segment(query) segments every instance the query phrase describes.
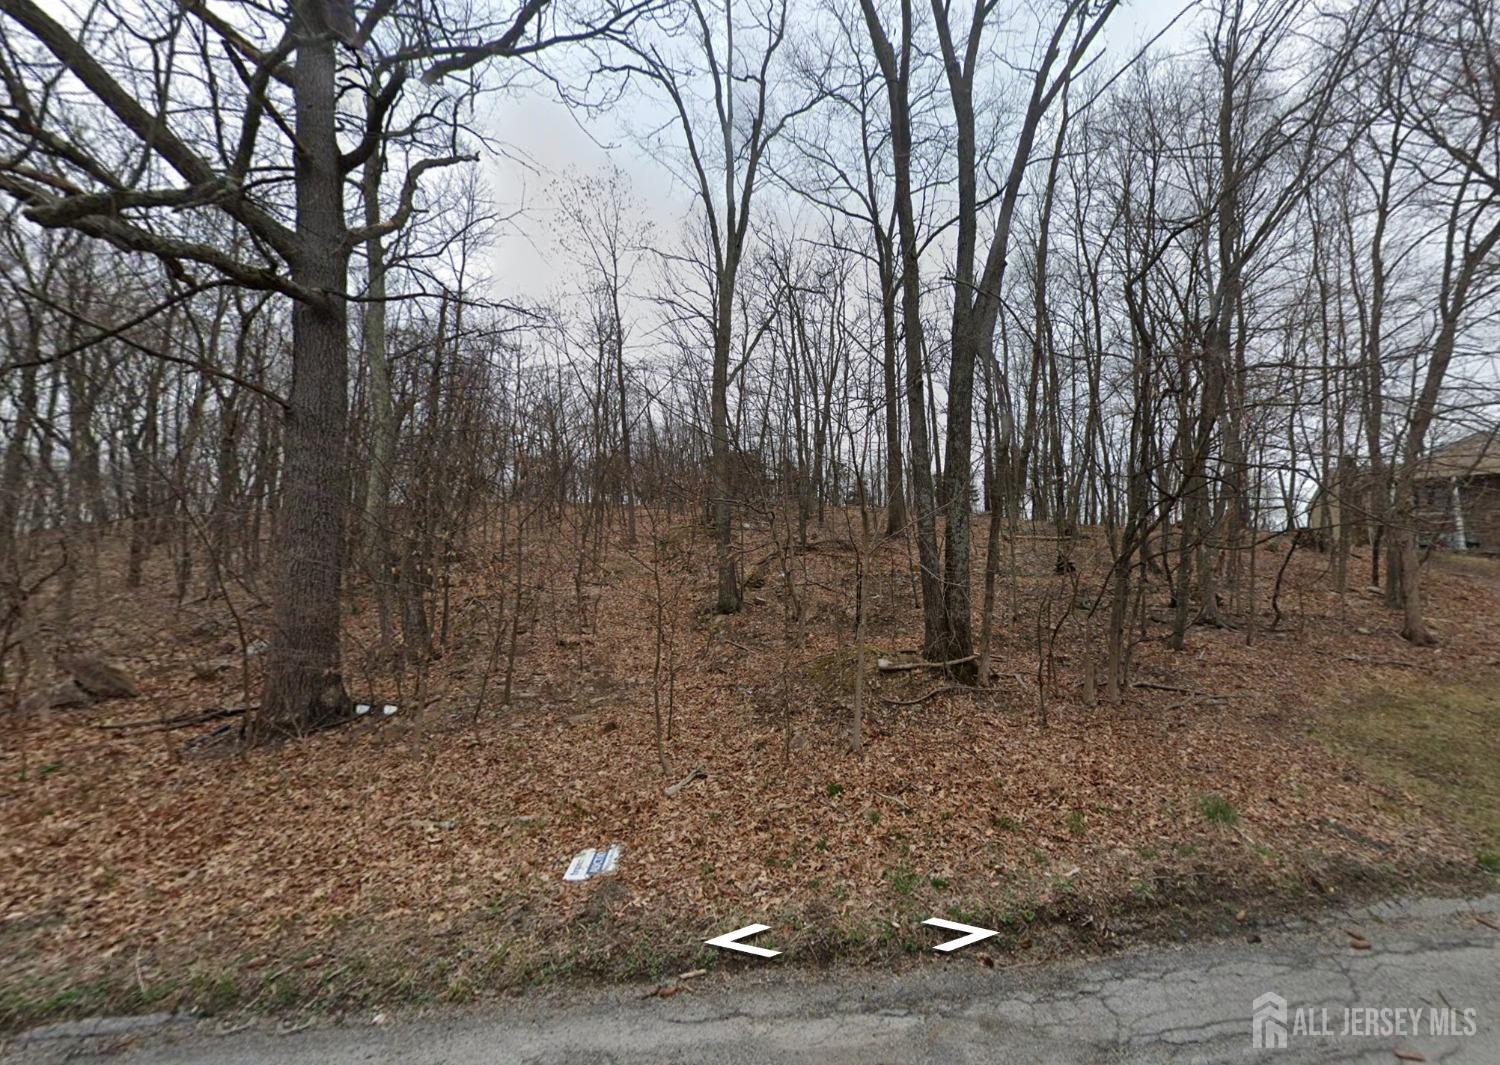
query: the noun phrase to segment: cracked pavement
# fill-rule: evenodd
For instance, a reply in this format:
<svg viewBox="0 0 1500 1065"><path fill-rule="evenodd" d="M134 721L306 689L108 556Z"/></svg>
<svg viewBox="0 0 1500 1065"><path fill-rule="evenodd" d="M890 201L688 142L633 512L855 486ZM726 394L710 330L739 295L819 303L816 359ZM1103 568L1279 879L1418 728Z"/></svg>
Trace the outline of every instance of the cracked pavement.
<svg viewBox="0 0 1500 1065"><path fill-rule="evenodd" d="M396 1062L418 1065L701 1063L816 1062L866 1065L989 1062L1081 1065L1085 1063L1394 1062L1399 1060L1500 1064L1500 894L1477 899L1396 902L1258 929L1259 942L1236 940L1132 949L1107 957L1032 964L1001 956L992 969L977 963L983 949L929 957L899 972L834 967L799 969L791 954L769 961L726 957L719 971L666 998L647 995L651 988L562 989L509 999L480 1008L392 1018L373 1024L372 1014L286 1033L287 1025L263 1019L224 1033L219 1025L160 1017L53 1025L14 1040L0 1058L28 1065L97 1061L134 1065L347 1065ZM1321 1023L1325 1008L1330 1035L1290 1032L1286 1050L1256 1050L1251 1041L1251 1001L1268 990L1287 998L1292 1022L1300 1006ZM1414 1035L1341 1035L1345 1007L1421 1009L1423 1029ZM1463 1036L1431 1034L1429 1009L1474 1010L1475 1031ZM1355 950L1349 929L1369 940L1369 950Z"/></svg>

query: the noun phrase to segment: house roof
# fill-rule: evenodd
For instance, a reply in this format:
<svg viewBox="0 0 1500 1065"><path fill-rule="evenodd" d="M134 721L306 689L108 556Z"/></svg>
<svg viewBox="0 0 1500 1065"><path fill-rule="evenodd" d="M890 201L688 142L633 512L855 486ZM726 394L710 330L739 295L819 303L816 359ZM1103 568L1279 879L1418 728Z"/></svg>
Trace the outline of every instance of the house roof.
<svg viewBox="0 0 1500 1065"><path fill-rule="evenodd" d="M1442 478L1471 476L1478 474L1500 474L1500 425L1492 429L1478 431L1429 451L1419 465L1418 478Z"/></svg>

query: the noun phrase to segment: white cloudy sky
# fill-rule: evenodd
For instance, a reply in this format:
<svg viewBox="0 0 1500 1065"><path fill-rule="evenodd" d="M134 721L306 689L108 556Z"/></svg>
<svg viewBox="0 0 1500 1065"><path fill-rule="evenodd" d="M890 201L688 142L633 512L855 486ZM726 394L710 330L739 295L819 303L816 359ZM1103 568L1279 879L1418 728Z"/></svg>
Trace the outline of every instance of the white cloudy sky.
<svg viewBox="0 0 1500 1065"><path fill-rule="evenodd" d="M503 213L521 212L496 240L493 255L497 297L536 300L547 298L563 280L566 264L558 264L548 197L553 180L570 170L598 171L613 165L628 174L633 194L656 224L658 236L670 239L692 206L689 194L668 168L653 159L629 132L647 123L642 109L649 106L637 96L620 105L632 111L596 117L585 126L545 88L496 101L486 122L495 137L508 146L513 158L492 160L487 177L497 209ZM1178 19L1162 40L1167 45L1182 38L1192 18L1177 18L1188 0L1129 0L1107 26L1108 61L1119 64L1135 53L1147 40Z"/></svg>

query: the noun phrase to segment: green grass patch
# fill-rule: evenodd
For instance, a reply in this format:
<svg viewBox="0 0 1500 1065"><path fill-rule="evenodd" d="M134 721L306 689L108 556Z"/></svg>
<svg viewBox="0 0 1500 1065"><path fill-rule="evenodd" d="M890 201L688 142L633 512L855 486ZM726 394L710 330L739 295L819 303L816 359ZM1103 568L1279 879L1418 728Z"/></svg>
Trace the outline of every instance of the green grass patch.
<svg viewBox="0 0 1500 1065"><path fill-rule="evenodd" d="M1329 714L1322 731L1334 747L1356 758L1376 777L1416 797L1473 839L1476 864L1490 872L1500 872L1500 678L1491 676L1460 684L1419 686L1403 690L1371 693L1348 708Z"/></svg>
<svg viewBox="0 0 1500 1065"><path fill-rule="evenodd" d="M907 866L900 866L890 871L889 876L893 889L900 895L909 897L922 878Z"/></svg>
<svg viewBox="0 0 1500 1065"><path fill-rule="evenodd" d="M1200 807L1203 817L1212 824L1224 826L1232 826L1238 823L1239 817L1238 811L1230 801L1218 795L1206 795L1200 798Z"/></svg>

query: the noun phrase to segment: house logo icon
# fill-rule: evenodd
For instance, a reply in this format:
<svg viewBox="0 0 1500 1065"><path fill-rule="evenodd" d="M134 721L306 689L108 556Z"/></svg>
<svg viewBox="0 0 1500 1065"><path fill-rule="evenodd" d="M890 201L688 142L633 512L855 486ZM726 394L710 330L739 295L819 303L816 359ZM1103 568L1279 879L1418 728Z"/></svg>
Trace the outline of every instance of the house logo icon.
<svg viewBox="0 0 1500 1065"><path fill-rule="evenodd" d="M1285 1049L1287 1045L1287 1001L1275 992L1268 991L1255 998L1252 1007L1252 1046L1257 1049Z"/></svg>

